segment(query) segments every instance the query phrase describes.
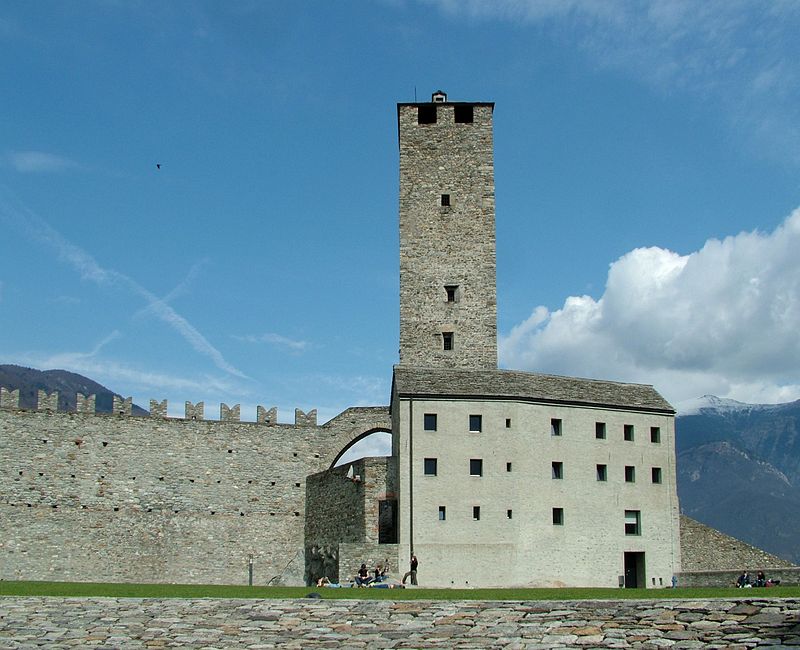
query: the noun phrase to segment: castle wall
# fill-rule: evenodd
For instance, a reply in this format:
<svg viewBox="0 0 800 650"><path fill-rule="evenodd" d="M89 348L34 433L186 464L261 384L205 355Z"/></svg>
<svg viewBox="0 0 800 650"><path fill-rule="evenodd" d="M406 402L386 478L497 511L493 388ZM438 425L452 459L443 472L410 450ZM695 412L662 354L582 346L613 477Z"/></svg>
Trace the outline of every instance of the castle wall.
<svg viewBox="0 0 800 650"><path fill-rule="evenodd" d="M256 583L303 584L306 476L328 468L346 446L368 431L390 429L386 407L349 409L322 426L194 420L0 409L0 579L142 582L246 583L248 559L253 556Z"/></svg>

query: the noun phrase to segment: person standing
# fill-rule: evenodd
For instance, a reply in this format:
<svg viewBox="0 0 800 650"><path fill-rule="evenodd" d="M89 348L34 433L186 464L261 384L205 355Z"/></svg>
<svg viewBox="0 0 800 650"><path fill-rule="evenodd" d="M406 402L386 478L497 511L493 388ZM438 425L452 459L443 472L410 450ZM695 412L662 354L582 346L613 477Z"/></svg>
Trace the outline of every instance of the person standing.
<svg viewBox="0 0 800 650"><path fill-rule="evenodd" d="M411 577L411 584L417 587L417 575L418 561L415 554L412 553L410 563L410 570L405 573L402 579L402 584L405 584L407 578Z"/></svg>

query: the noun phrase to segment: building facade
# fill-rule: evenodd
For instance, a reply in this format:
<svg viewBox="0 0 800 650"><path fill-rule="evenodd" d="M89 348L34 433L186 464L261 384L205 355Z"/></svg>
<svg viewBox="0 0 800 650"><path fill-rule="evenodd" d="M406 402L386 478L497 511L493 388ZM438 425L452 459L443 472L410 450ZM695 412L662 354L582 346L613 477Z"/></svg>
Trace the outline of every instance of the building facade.
<svg viewBox="0 0 800 650"><path fill-rule="evenodd" d="M401 315L400 364L395 368L391 405L394 456L397 463L397 523L400 558L418 555L423 584L434 586L612 586L663 587L680 568L679 517L675 470L674 409L650 386L497 370L494 195L491 103L452 103L439 91L430 102L398 105L400 152L400 233Z"/></svg>

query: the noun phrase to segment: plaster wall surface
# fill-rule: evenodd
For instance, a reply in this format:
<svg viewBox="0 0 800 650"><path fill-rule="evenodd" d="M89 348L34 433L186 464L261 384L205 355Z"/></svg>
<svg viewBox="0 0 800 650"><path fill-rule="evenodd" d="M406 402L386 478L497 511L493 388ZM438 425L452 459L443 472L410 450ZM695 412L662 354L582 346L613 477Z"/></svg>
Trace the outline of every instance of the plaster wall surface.
<svg viewBox="0 0 800 650"><path fill-rule="evenodd" d="M369 431L390 429L387 407L349 409L322 426L210 421L0 409L0 579L236 583L247 582L247 561L253 556L257 583L303 584L306 477L329 467L345 447Z"/></svg>
<svg viewBox="0 0 800 650"><path fill-rule="evenodd" d="M400 461L400 529L401 557L413 549L420 561L419 580L423 586L618 586L619 576L624 574L624 552L644 552L647 587L669 585L680 564L674 460L674 421L671 415L600 408L525 403L512 400L444 399L399 399L394 405L400 422L396 432ZM625 511L640 513L640 535L626 535ZM436 431L425 431L425 414L436 415ZM481 415L481 431L470 431L470 415ZM425 459L436 459L436 475L425 474ZM563 524L553 525L553 508L562 508ZM605 423L606 438L596 439L596 422ZM471 475L471 461L480 460L482 475ZM634 440L624 440L625 425L633 427ZM658 427L659 443L651 442L650 427ZM597 466L605 466L607 480L598 480ZM626 482L626 467L634 468L635 481ZM560 420L560 435L552 435L553 420ZM653 483L653 468L659 469L661 483ZM560 478L555 478L553 463L560 463Z"/></svg>
<svg viewBox="0 0 800 650"><path fill-rule="evenodd" d="M497 366L495 215L492 119L493 104L469 104L474 120L470 123L456 123L455 114L459 107L453 104L399 104L398 111L400 159L400 363L404 365L485 368ZM436 123L419 123L419 111L427 109L436 111ZM443 332L453 332L453 350L444 350ZM453 299L449 302L445 286L455 287ZM443 205L443 194L448 197L449 205Z"/></svg>

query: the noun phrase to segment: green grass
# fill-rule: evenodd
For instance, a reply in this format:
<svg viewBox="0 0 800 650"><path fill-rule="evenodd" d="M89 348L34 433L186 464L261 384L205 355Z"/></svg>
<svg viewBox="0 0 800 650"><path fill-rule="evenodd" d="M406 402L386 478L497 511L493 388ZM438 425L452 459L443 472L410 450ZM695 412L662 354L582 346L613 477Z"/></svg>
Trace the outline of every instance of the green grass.
<svg viewBox="0 0 800 650"><path fill-rule="evenodd" d="M654 589L573 588L555 589L371 589L288 587L252 587L232 585L198 585L10 581L9 581L0 581L0 596L128 597L141 598L250 598L265 599L302 598L314 591L326 599L403 600L577 600L595 599L606 600L631 599L698 599L737 597L761 598L770 597L800 597L800 587L779 587L767 589L702 588Z"/></svg>

